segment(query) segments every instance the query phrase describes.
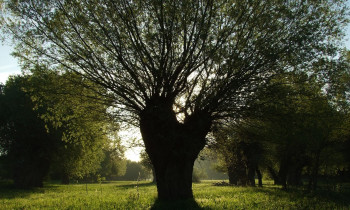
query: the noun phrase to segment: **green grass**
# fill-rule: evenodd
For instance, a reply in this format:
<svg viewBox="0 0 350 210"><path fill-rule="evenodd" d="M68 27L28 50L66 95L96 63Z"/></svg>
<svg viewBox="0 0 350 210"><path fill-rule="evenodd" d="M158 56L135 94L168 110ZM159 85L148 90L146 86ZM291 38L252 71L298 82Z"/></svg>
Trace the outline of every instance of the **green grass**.
<svg viewBox="0 0 350 210"><path fill-rule="evenodd" d="M189 209L201 208L206 209L350 209L350 191L337 192L327 191L319 191L313 194L307 193L299 189L292 189L286 192L275 186L267 184L262 188L249 188L226 186L213 186L213 181L204 181L201 183L193 185L195 200L183 201L173 204L156 201L157 194L155 185L150 184L146 182L140 182L137 186L135 182L121 182L115 182L105 183L101 185L97 184L88 184L87 189L85 184L75 184L67 186L56 184L47 184L44 188L40 188L31 190L20 190L12 188L9 184L0 184L0 209L149 209L153 208L182 209L186 207Z"/></svg>

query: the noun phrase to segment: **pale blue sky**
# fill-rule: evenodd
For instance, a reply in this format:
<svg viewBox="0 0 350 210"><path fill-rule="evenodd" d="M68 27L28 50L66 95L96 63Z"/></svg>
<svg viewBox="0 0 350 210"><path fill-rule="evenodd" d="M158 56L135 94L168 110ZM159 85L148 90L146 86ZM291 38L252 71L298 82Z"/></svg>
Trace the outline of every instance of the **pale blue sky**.
<svg viewBox="0 0 350 210"><path fill-rule="evenodd" d="M16 74L20 73L20 68L17 63L18 63L16 59L10 55L13 49L13 48L9 46L5 46L0 44L0 83L5 83L9 75Z"/></svg>

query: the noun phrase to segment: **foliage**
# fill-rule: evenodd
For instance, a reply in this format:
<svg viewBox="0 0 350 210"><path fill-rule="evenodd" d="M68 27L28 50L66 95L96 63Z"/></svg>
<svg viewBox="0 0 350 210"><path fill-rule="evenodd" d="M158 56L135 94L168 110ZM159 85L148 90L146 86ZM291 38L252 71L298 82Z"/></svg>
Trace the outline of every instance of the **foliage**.
<svg viewBox="0 0 350 210"><path fill-rule="evenodd" d="M318 78L322 79L326 83L325 88L329 101L330 101L337 106L339 110L343 112L348 113L349 108L349 104L350 76L350 50L342 50L337 60L330 61L324 60L320 60L316 65ZM329 71L330 68L333 71Z"/></svg>
<svg viewBox="0 0 350 210"><path fill-rule="evenodd" d="M331 160L325 152L327 148L331 148L335 143L334 135L342 124L342 114L338 112L336 107L329 103L326 96L322 92L322 86L318 83L311 79L305 80L306 75L295 75L289 78L289 83L287 77L284 81L289 85L276 86L279 90L281 101L275 100L275 105L270 105L270 109L271 113L276 113L276 115L270 118L271 131L274 130L276 139L272 141L277 147L277 154L276 158L280 160L279 175L283 174L282 185L287 181L291 184L300 184L300 176L303 168L306 167L308 171L307 173L310 177L312 188L316 188L317 182L317 177L321 165L329 165L328 160ZM277 92L271 90L271 93ZM266 115L269 112L265 111Z"/></svg>
<svg viewBox="0 0 350 210"><path fill-rule="evenodd" d="M38 110L45 110L40 117L47 123L52 125L54 131L58 132L62 141L57 146L58 151L54 161L55 171L60 171L62 177L67 181L72 178L78 179L98 173L101 169L100 173L111 175L111 171L107 172L105 167L102 170L100 164L104 160L110 159L113 169L117 172L118 163L116 162L119 158L122 167L123 150L117 137L118 125L113 122L107 113L108 104L101 103L101 98L96 95L96 91L104 91L99 87L83 80L79 75L66 73L67 74L58 74L57 72L47 71L42 67L36 66L32 73L27 89ZM111 144L115 146L111 148Z"/></svg>
<svg viewBox="0 0 350 210"><path fill-rule="evenodd" d="M127 162L124 158L124 152L123 148L120 144L115 141L114 141L112 145L112 146L103 149L104 153L104 158L100 165L101 165L101 167L98 172L101 176L106 178L108 180L114 180L118 177L120 176L124 176L126 172Z"/></svg>
<svg viewBox="0 0 350 210"><path fill-rule="evenodd" d="M260 90L255 101L250 104L244 117L219 128L215 133L216 143L213 147L222 155L224 169L228 170L230 179L234 176L242 177L241 179L248 175L250 169L254 179L254 171L258 166L262 167L271 174L277 184L282 184L285 188L287 183L291 185L300 185L302 172L310 177L314 189L317 183L317 176L320 172L320 168L337 166L330 156L335 157L342 152L335 150L336 140L335 135L342 125L343 117L336 107L331 105L322 90L322 84L304 74L290 74L280 75L271 80L265 89ZM230 177L230 170L233 174Z"/></svg>
<svg viewBox="0 0 350 210"><path fill-rule="evenodd" d="M156 180L154 168L152 162L147 153L145 150L142 150L140 153L140 160L141 158L140 162L145 169L150 172L151 170L153 178L153 182L156 182Z"/></svg>
<svg viewBox="0 0 350 210"><path fill-rule="evenodd" d="M205 147L201 152L196 160L194 164L194 168L198 168L202 172L203 176L202 175L201 179L216 180L225 180L228 178L226 174L217 168L217 164L219 160L218 157L218 153L214 152L211 148Z"/></svg>
<svg viewBox="0 0 350 210"><path fill-rule="evenodd" d="M259 122L254 122L256 127L247 125L252 122L243 121L238 124L231 124L218 128L217 129L214 134L216 141L211 147L214 151L218 153L219 159L218 169L227 173L228 175L230 184L244 186L248 185L251 186L255 186L254 176L256 170L259 170L259 166L263 161L263 152L266 148L263 147L261 140L261 136L259 128L258 129Z"/></svg>
<svg viewBox="0 0 350 210"><path fill-rule="evenodd" d="M85 1L36 1L32 2L7 0L2 3L3 12L2 20L4 34L11 34L17 44L17 55L30 63L34 61L47 65L54 69L73 71L106 88L111 92L116 108L137 114L155 97L172 97L178 113L187 116L197 110L207 110L217 117L236 111L250 93L257 89L266 79L280 70L289 70L308 65L318 56L334 55L337 40L341 37L343 27L346 23L346 9L341 1L306 2L302 1L283 2L279 1L195 1L135 1L129 2L111 1L107 2Z"/></svg>
<svg viewBox="0 0 350 210"><path fill-rule="evenodd" d="M71 178L80 179L86 176L94 175L99 172L105 176L115 176L123 174L123 160L124 152L116 133L118 127L116 123L111 123L107 113L107 106L99 102L98 98L91 100L95 93L91 88L87 88L88 83L84 81L78 75L58 74L54 72L48 72L37 66L30 76L20 76L10 79L7 83L1 96L1 126L0 143L1 153L6 156L1 165L12 167L12 175L17 185L41 186L43 180L48 174L49 168L51 171L50 175L60 179L67 184ZM23 184L18 184L18 178L23 177ZM38 179L37 183L31 183L30 179ZM102 167L100 163L104 160Z"/></svg>
<svg viewBox="0 0 350 210"><path fill-rule="evenodd" d="M127 159L126 167L126 171L124 175L120 177L119 176L119 180L129 180L129 181L133 180L133 181L150 179L151 175L151 171L148 170L140 163L128 160Z"/></svg>
<svg viewBox="0 0 350 210"><path fill-rule="evenodd" d="M203 169L198 167L194 167L193 169L192 178L192 182L197 183L198 183L202 180L207 178L207 174L206 173Z"/></svg>
<svg viewBox="0 0 350 210"><path fill-rule="evenodd" d="M54 146L58 140L53 135L49 135L46 131L45 124L39 117L39 112L33 110L34 105L27 93L23 89L26 85L27 78L17 76L9 79L6 84L0 96L0 152L2 165L9 176L13 179L16 186L21 188L42 187L44 179L48 173L52 156L55 151Z"/></svg>

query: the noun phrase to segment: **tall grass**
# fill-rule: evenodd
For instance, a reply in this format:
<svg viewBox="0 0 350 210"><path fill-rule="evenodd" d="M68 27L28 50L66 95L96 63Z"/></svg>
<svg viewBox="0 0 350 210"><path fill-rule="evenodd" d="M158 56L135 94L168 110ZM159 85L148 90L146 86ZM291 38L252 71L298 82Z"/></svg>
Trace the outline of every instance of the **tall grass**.
<svg viewBox="0 0 350 210"><path fill-rule="evenodd" d="M271 209L350 209L350 191L345 191L341 192L323 191L312 194L307 193L299 189L293 189L288 191L284 191L279 188L272 185L266 185L262 188L249 188L226 186L213 186L213 181L206 181L193 185L195 200L182 201L175 203L165 203L157 200L157 195L156 186L147 182L138 182L120 181L100 184L88 184L88 188L83 184L64 185L54 184L47 184L44 188L28 190L21 190L15 189L8 185L2 183L0 186L0 209L152 209L161 209L166 207L168 209Z"/></svg>

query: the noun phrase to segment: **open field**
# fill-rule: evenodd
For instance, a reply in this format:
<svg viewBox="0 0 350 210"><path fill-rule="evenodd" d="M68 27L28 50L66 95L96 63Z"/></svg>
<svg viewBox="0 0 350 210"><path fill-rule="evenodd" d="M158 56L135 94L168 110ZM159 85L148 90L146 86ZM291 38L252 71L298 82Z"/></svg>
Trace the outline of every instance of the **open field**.
<svg viewBox="0 0 350 210"><path fill-rule="evenodd" d="M205 181L193 185L193 189L196 202L192 201L183 201L171 206L169 204L158 202L156 198L157 194L155 185L145 182L120 181L101 184L75 184L66 186L57 184L47 184L43 189L23 190L13 189L10 185L2 183L0 187L0 209L146 209L167 207L167 209L184 209L184 205L191 209L294 209L350 209L350 195L349 188L344 187L337 192L333 191L319 191L314 194L307 193L299 189L291 189L286 192L277 187L267 184L262 188L249 188L226 186L213 186L213 181Z"/></svg>

